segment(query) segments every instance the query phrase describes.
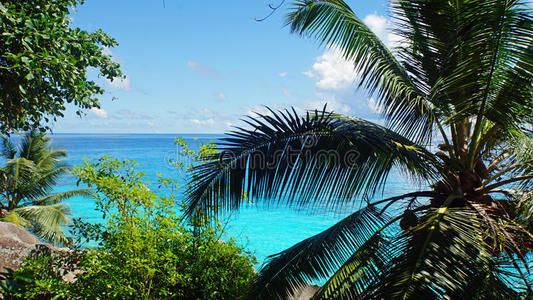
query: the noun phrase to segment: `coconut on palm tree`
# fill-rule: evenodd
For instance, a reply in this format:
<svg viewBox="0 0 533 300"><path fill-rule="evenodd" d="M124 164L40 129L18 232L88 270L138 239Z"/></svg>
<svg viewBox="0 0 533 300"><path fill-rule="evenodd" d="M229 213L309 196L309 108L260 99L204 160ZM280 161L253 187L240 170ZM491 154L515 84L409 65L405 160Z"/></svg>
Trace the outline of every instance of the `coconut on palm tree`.
<svg viewBox="0 0 533 300"><path fill-rule="evenodd" d="M531 10L518 0L394 0L391 4L392 18L401 41L395 49L389 49L342 0L296 0L286 20L293 32L312 37L342 53L359 75L359 85L377 99L387 125L381 126L359 118L319 111L300 116L295 111L273 112L247 121L251 128L234 130L221 144L221 152L195 168L194 180L189 191L189 215L238 209L244 202L244 193L252 201L268 204L294 205L314 209L355 209L331 228L269 258L252 289L252 298L284 299L307 281L327 281L312 299L509 299L531 297L531 252L533 248L533 136L531 131L533 114L533 23ZM419 189L388 199L378 199L392 170L398 170L418 183Z"/></svg>
<svg viewBox="0 0 533 300"><path fill-rule="evenodd" d="M10 222L30 230L46 241L56 244L63 244L68 242L61 226L68 224L71 212L68 204L62 202L70 197L92 195L90 190L82 189L55 193L51 193L59 178L69 172L69 167L61 160L67 155L65 150L56 149L51 146L49 138L43 133L33 130L21 136L20 145L15 145L7 136L2 136L3 146L1 154L5 164L0 170L0 185L1 189L0 210L0 221Z"/></svg>

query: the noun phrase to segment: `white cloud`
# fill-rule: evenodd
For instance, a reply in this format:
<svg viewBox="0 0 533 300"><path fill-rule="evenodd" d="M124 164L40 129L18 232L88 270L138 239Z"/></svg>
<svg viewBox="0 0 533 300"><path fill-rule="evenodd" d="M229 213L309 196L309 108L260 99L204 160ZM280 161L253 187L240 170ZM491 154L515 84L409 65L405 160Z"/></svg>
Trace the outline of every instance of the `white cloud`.
<svg viewBox="0 0 533 300"><path fill-rule="evenodd" d="M233 124L231 122L227 121L225 122L224 123L227 128L229 128L233 126Z"/></svg>
<svg viewBox="0 0 533 300"><path fill-rule="evenodd" d="M105 55L112 56L113 54L109 47L103 47L102 49L102 53Z"/></svg>
<svg viewBox="0 0 533 300"><path fill-rule="evenodd" d="M315 76L312 70L310 70L308 71L302 72L302 74L310 78L313 78Z"/></svg>
<svg viewBox="0 0 533 300"><path fill-rule="evenodd" d="M388 19L386 17L374 14L370 14L365 17L363 21L383 42L390 50L402 44L402 37L392 32L393 26L392 22Z"/></svg>
<svg viewBox="0 0 533 300"><path fill-rule="evenodd" d="M317 89L317 95L320 100L304 103L301 107L305 109L322 109L327 102L327 108L336 112L342 113L346 113L353 109L367 111L367 106L373 113L377 113L381 110L373 98L356 102L354 102L348 105L342 100L351 97L359 79L358 73L354 69L354 63L345 59L340 51L337 47L333 46L324 51L321 56L317 56L310 70L301 73L304 75L315 80L315 85ZM401 37L391 32L393 23L386 17L375 14L369 14L363 20L369 27L384 43L391 50L402 43Z"/></svg>
<svg viewBox="0 0 533 300"><path fill-rule="evenodd" d="M370 14L366 16L365 17L363 21L376 35L382 39L382 40L386 38L387 29L387 25L388 21L386 17L377 15L375 14Z"/></svg>
<svg viewBox="0 0 533 300"><path fill-rule="evenodd" d="M122 58L117 55L116 54L112 52L111 48L107 47L102 47L102 53L105 55L111 56L111 60L118 63L123 63L123 62Z"/></svg>
<svg viewBox="0 0 533 300"><path fill-rule="evenodd" d="M109 88L117 90L130 91L132 90L131 79L127 76L124 78L115 78L113 81L106 79L106 84Z"/></svg>
<svg viewBox="0 0 533 300"><path fill-rule="evenodd" d="M187 60L187 66L194 72L204 76L211 77L221 78L222 76L219 72L199 62L191 60Z"/></svg>
<svg viewBox="0 0 533 300"><path fill-rule="evenodd" d="M115 78L114 80L110 80L106 78L104 80L107 87L111 89L127 91L131 91L132 89L131 81L129 77L125 75L125 78ZM103 47L102 49L102 53L106 55L111 56L111 61L122 63L122 59L113 53L109 47Z"/></svg>
<svg viewBox="0 0 533 300"><path fill-rule="evenodd" d="M322 55L317 57L310 70L303 72L305 76L316 79L316 87L322 90L336 91L345 89L353 85L357 78L357 74L354 70L354 63L345 59L342 55L339 49L334 46L324 51ZM363 20L375 34L391 49L401 44L402 40L400 36L392 33L392 22L385 17L375 14L369 14Z"/></svg>
<svg viewBox="0 0 533 300"><path fill-rule="evenodd" d="M376 100L372 97L368 99L367 102L369 109L374 113L378 113L378 114L382 112L382 108Z"/></svg>
<svg viewBox="0 0 533 300"><path fill-rule="evenodd" d="M328 49L320 56L316 58L316 62L313 64L312 69L302 73L311 78L316 78L316 85L319 89L328 90L338 90L345 89L353 83L357 77L355 72L353 63L348 61L343 58L339 50L333 47L333 48Z"/></svg>
<svg viewBox="0 0 533 300"><path fill-rule="evenodd" d="M221 101L227 100L226 99L226 95L222 92L219 92L215 93L216 98Z"/></svg>
<svg viewBox="0 0 533 300"><path fill-rule="evenodd" d="M144 113L134 111L127 109L120 109L122 110L118 110L114 116L114 118L120 119L133 120L141 120L139 119L150 120L154 119L156 118L152 116Z"/></svg>
<svg viewBox="0 0 533 300"><path fill-rule="evenodd" d="M202 126L208 125L212 125L216 122L211 118L209 119L190 119L190 122L195 125Z"/></svg>
<svg viewBox="0 0 533 300"><path fill-rule="evenodd" d="M245 105L241 106L244 115L254 118L261 116L259 115L268 116L272 116L272 112L268 108L276 112L281 110L282 111L294 109L299 115L305 114L307 111L316 109L321 110L323 109L325 104L327 104L327 110L339 113L347 113L351 111L351 107L344 102L343 102L342 98L338 97L331 93L324 93L318 92L313 96L314 100L303 102L275 103L269 103L268 107L261 105Z"/></svg>
<svg viewBox="0 0 533 300"><path fill-rule="evenodd" d="M197 113L204 114L204 115L207 114L214 114L214 112L212 110L207 107L196 107L195 110Z"/></svg>
<svg viewBox="0 0 533 300"><path fill-rule="evenodd" d="M260 105L247 106L249 105L245 105L240 108L244 111L245 115L252 117L259 117L259 115L263 115L270 116L273 114L264 106ZM273 105L269 107L273 109L277 109L277 105Z"/></svg>
<svg viewBox="0 0 533 300"><path fill-rule="evenodd" d="M319 100L308 102L304 104L304 109L309 110L315 110L315 109L319 110L323 109L326 104L327 106L327 111L333 111L337 113L348 113L350 110L350 106L349 106L338 99L334 96L330 95L327 96L319 93L317 95L324 100Z"/></svg>
<svg viewBox="0 0 533 300"><path fill-rule="evenodd" d="M99 118L103 118L104 119L108 118L108 112L103 109L94 107L90 109L91 113L92 113Z"/></svg>
<svg viewBox="0 0 533 300"><path fill-rule="evenodd" d="M286 77L287 75L287 73L285 72L283 72L278 75L281 77Z"/></svg>

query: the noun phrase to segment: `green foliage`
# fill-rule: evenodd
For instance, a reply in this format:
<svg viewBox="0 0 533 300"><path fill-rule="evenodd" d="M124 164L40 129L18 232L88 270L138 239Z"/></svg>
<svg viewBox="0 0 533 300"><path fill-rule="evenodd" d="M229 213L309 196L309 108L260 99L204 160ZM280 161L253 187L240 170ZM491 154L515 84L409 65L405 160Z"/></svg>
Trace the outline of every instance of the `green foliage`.
<svg viewBox="0 0 533 300"><path fill-rule="evenodd" d="M196 151L190 149L186 141L181 137L177 137L174 142L178 149L178 157L181 158L171 162L179 169L184 169L189 173L196 162L203 161L207 160L211 156L218 153L217 145L212 142L205 143L201 142L199 149Z"/></svg>
<svg viewBox="0 0 533 300"><path fill-rule="evenodd" d="M256 276L252 266L256 260L232 239L222 241L223 232L221 223L197 219L181 222L181 217L176 213L181 209L175 205L174 195L162 196L151 191L143 180L145 174L136 171L137 164L132 161L103 157L94 161L87 161L73 170L79 181L96 190L95 198L97 209L104 216L103 223L91 224L78 219L74 221L73 232L77 238L75 242L90 242L97 247L73 251L70 256L44 256L27 262L22 268L15 272L16 277L26 274L33 281L16 291L17 298L57 297L67 299L110 299L114 298L133 299L239 299L247 295L248 284ZM75 282L65 283L62 279L66 271L77 269ZM169 188L176 185L176 181L160 178L158 184ZM197 152L189 150L184 156L196 156ZM209 146L204 146L198 153L207 150Z"/></svg>
<svg viewBox="0 0 533 300"><path fill-rule="evenodd" d="M32 130L21 137L20 145L14 145L8 137L2 136L2 149L1 156L6 161L0 169L0 221L10 222L30 230L46 241L56 244L64 244L68 242L62 227L70 223L70 206L62 201L75 196L90 196L92 192L86 189L81 189L51 194L53 189L59 178L69 172L69 167L61 161L67 155L64 150L53 148L50 143L50 139L36 130Z"/></svg>
<svg viewBox="0 0 533 300"><path fill-rule="evenodd" d="M400 38L396 47L386 46L343 0L297 0L292 3L286 20L292 32L309 37L340 52L353 66L358 75L359 86L364 88L377 100L380 114L387 121L384 127L364 120L322 111L300 116L294 111L271 112L245 120L250 128L238 128L223 139L221 151L194 168L188 201L188 214L194 216L199 211L209 215L214 211L238 209L244 201L244 192L251 200L266 204L281 204L322 210L360 206L364 207L328 229L270 257L255 282L253 296L268 299L285 299L308 281L329 279L312 299L529 299L533 294L533 273L531 269L533 249L532 193L533 189L532 129L533 109L533 12L525 2L509 0L397 0L391 2L392 21ZM389 174L395 168L427 188L381 200L371 199L383 192Z"/></svg>
<svg viewBox="0 0 533 300"><path fill-rule="evenodd" d="M106 54L105 48L117 46L117 42L101 30L90 32L70 27L69 10L79 4L83 4L84 0L34 0L30 1L2 0L0 6L0 131L6 132L39 127L43 130L49 128L42 121L48 122L62 116L65 109L65 103L71 103L81 110L99 106L96 95L103 94L104 90L93 81L87 79L86 73L88 68L97 68L101 76L111 80L122 77L119 65L111 60L111 56Z"/></svg>
<svg viewBox="0 0 533 300"><path fill-rule="evenodd" d="M48 251L42 251L38 249L32 253L31 259L27 259L23 267L15 271L10 269L0 275L0 280L3 280L0 290L5 299L66 299L69 292L68 282L63 280L63 276L72 271L68 266L73 264L76 257L67 253L54 253L53 255Z"/></svg>

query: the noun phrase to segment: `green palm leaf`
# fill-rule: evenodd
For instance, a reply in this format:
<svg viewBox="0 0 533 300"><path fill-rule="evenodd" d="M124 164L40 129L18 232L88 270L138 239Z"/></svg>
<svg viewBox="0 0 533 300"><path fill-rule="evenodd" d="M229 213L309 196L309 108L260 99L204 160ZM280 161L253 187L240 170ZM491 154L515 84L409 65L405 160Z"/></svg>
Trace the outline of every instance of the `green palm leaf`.
<svg viewBox="0 0 533 300"><path fill-rule="evenodd" d="M2 144L3 148L1 154L5 159L10 160L14 158L18 151L16 147L6 135L2 134L1 136L2 140Z"/></svg>
<svg viewBox="0 0 533 300"><path fill-rule="evenodd" d="M19 226L20 227L27 228L31 228L31 223L27 220L15 212L13 211L9 211L8 213L3 216L0 220L0 221L12 223Z"/></svg>
<svg viewBox="0 0 533 300"><path fill-rule="evenodd" d="M92 190L84 189L80 189L78 190L74 190L57 193L49 195L34 201L33 202L34 205L53 205L63 201L69 198L70 198L78 196L85 197L91 197L95 194Z"/></svg>
<svg viewBox="0 0 533 300"><path fill-rule="evenodd" d="M275 113L246 121L252 129L237 129L224 140L222 152L195 167L188 197L188 215L240 208L245 193L251 201L325 209L347 208L360 196L372 197L381 190L391 169L397 168L422 183L429 183L430 190L416 191L369 204L387 212L396 211L396 215L387 225L398 229L375 234L372 218L358 225L358 229L370 228L366 231L335 231L346 227L343 222L274 256L261 272L254 293L273 298L287 297L306 281L333 275L323 288L315 295L315 299L514 299L531 297L531 254L533 250L533 155L531 150L533 146L533 14L531 8L517 0L398 0L390 3L395 32L404 40L391 52L342 0L298 0L293 5L286 22L294 33L317 38L320 43L338 49L354 66L362 86L377 97L388 123L386 128L355 118L321 112L299 117L294 113ZM438 133L440 144L433 154L422 146ZM331 153L344 157L356 151L357 155L346 165L323 153ZM343 232L350 232L350 242L334 243L344 238Z"/></svg>
<svg viewBox="0 0 533 300"><path fill-rule="evenodd" d="M442 299L448 297L473 299L479 296L479 292L485 291L487 295L495 291L504 297L516 298L519 294L506 285L501 283L499 278L492 273L494 263L485 243L482 241L483 231L481 224L473 211L466 209L451 209L441 208L427 213L421 223L411 231L407 231L391 243L395 248L393 257L387 267L383 269L383 277L365 291L372 298L399 299Z"/></svg>
<svg viewBox="0 0 533 300"><path fill-rule="evenodd" d="M352 214L325 231L302 241L283 252L270 256L266 264L262 269L251 291L251 295L259 295L267 299L283 299L291 295L303 285L310 281L326 278L335 271L350 257L353 250L362 247L367 250L372 245L364 245L368 240L373 238L378 230L382 230L385 224L384 219L373 207L366 207Z"/></svg>
<svg viewBox="0 0 533 300"><path fill-rule="evenodd" d="M61 228L69 222L70 209L68 205L59 202L74 196L88 196L92 193L88 190L81 190L67 191L55 194L51 194L60 176L69 172L69 167L62 162L67 153L63 150L53 148L48 137L44 134L34 130L26 133L21 138L18 148L3 136L4 150L3 155L8 158L1 170L0 182L3 188L2 195L2 220L14 223L29 229L43 239L55 243L66 243L66 237Z"/></svg>
<svg viewBox="0 0 533 300"><path fill-rule="evenodd" d="M355 14L343 0L301 0L296 1L292 10L288 15L287 22L293 32L304 35L314 36L322 43L339 49L347 60L354 61L354 68L360 77L360 85L368 89L371 93L375 92L385 115L393 127L397 129L402 134L417 141L425 141L430 139L435 119L431 103L426 100L423 93L411 79L408 73L383 43Z"/></svg>
<svg viewBox="0 0 533 300"><path fill-rule="evenodd" d="M325 284L316 293L313 297L312 300L329 299L353 299L364 298L362 291L379 279L386 264L390 259L391 254L388 250L390 246L390 241L380 234L375 234L356 250L353 254Z"/></svg>
<svg viewBox="0 0 533 300"><path fill-rule="evenodd" d="M11 211L27 221L31 224L31 230L44 239L52 242L56 244L66 243L67 241L65 234L62 229L63 226L69 223L70 219L71 211L68 204L56 204L52 205L44 205L22 206Z"/></svg>
<svg viewBox="0 0 533 300"><path fill-rule="evenodd" d="M20 191L24 190L28 183L32 181L36 174L37 170L33 161L28 160L24 158L16 158L10 160L6 162L4 167L2 170L5 176L6 192L19 199L23 198L20 195Z"/></svg>
<svg viewBox="0 0 533 300"><path fill-rule="evenodd" d="M252 129L242 129L235 131L225 138L219 153L209 157L208 161L194 168L189 190L188 202L189 206L188 216L197 210L208 213L213 209L238 209L242 203L244 192L250 201L262 201L268 204L279 204L283 202L294 205L311 207L315 205L338 205L354 200L354 196L361 194L372 194L381 188L391 169L397 167L418 179L428 179L438 177L434 156L414 143L390 130L361 119L338 116L323 112L301 117L295 113L272 112L272 116L263 115L260 119L252 119L248 122Z"/></svg>
<svg viewBox="0 0 533 300"><path fill-rule="evenodd" d="M51 192L53 188L57 183L58 179L69 172L70 168L64 165L60 164L61 165L56 165L52 168L40 169L38 170L41 171L34 175L34 179L25 186L25 190L21 191L21 192L26 198L34 200L45 196Z"/></svg>

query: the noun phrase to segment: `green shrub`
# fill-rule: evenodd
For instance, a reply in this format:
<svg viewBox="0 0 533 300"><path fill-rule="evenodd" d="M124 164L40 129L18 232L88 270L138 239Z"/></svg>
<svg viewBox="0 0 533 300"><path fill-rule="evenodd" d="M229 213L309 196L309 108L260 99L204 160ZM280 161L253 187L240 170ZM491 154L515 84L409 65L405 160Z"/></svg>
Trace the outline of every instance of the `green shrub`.
<svg viewBox="0 0 533 300"><path fill-rule="evenodd" d="M164 197L151 191L143 181L144 174L135 171L136 163L103 157L94 162L88 161L73 170L79 180L97 191L95 198L98 209L105 218L102 224L90 224L78 219L74 221L73 230L78 242L90 242L97 246L64 254L40 255L27 261L24 266L10 275L12 284L11 293L14 298L60 299L239 299L246 295L248 283L256 276L252 266L256 259L237 245L233 239L224 242L219 239L223 236L222 223L196 219L181 221L173 196ZM177 186L175 181L161 178L158 183L170 189ZM64 282L64 275L76 269L75 281Z"/></svg>

